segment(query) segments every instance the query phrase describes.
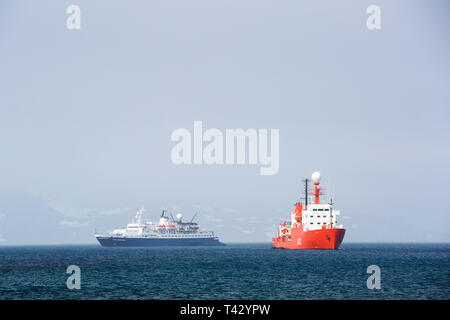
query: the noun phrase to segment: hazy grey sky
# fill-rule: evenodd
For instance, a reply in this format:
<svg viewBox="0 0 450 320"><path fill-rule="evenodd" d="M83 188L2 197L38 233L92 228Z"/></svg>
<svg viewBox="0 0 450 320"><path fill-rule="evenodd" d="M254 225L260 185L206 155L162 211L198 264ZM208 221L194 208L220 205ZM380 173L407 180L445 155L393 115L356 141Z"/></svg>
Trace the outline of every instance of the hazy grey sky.
<svg viewBox="0 0 450 320"><path fill-rule="evenodd" d="M158 1L55 1L1 0L0 5L0 238L0 244L94 243L93 228L103 231L126 224L141 204L147 206L146 218L156 220L162 207L188 216L198 211L198 221L203 228L216 231L224 241L269 241L281 219L288 219L292 206L301 193L301 179L316 170L321 171L325 185L333 184L337 209L342 211L341 221L347 229L345 241L450 241L450 165L450 30L448 1L263 1L186 0ZM170 160L172 130L185 127L192 132L194 120L202 120L205 128L276 128L280 130L280 171L274 176L259 176L259 166L250 165L176 166ZM366 9L371 3L381 7L381 30L371 31L366 28ZM71 3L81 7L81 30L68 30L66 9Z"/></svg>

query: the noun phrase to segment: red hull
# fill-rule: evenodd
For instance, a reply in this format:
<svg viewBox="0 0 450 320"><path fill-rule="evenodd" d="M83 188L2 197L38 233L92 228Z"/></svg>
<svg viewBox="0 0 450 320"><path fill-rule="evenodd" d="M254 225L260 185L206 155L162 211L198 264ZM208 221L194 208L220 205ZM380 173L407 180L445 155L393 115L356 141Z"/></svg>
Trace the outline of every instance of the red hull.
<svg viewBox="0 0 450 320"><path fill-rule="evenodd" d="M299 228L292 228L291 231L290 237L280 237L272 239L274 248L293 249L338 249L343 240L345 233L345 229L335 229L337 228L304 231Z"/></svg>

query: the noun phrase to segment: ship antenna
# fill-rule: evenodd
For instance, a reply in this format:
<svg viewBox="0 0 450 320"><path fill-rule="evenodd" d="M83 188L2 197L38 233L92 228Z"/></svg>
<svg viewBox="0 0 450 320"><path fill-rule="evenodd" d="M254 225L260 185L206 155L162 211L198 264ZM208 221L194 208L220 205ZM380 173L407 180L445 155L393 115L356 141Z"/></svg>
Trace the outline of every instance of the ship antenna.
<svg viewBox="0 0 450 320"><path fill-rule="evenodd" d="M197 211L192 218L190 222L191 224L198 213Z"/></svg>
<svg viewBox="0 0 450 320"><path fill-rule="evenodd" d="M334 187L332 182L331 181L330 193L331 197L330 198L330 205L333 205L334 193Z"/></svg>

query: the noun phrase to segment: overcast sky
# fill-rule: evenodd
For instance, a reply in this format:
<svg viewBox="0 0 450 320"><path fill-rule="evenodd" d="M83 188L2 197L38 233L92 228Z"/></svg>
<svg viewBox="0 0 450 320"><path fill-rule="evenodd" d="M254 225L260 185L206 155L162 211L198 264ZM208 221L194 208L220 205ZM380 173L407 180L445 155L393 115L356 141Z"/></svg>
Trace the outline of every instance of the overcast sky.
<svg viewBox="0 0 450 320"><path fill-rule="evenodd" d="M321 172L325 186L333 186L336 205L347 231L344 242L450 242L450 203L450 30L448 1L311 1L261 0L81 1L45 1L1 0L0 8L0 245L62 243L95 243L94 230L105 231L127 224L142 203L147 207L146 219L157 220L162 208L190 217L198 211L197 221L204 229L217 231L223 241L270 241L282 219L287 219L302 190L301 179L317 170ZM280 129L280 163L278 175L264 176L259 174L260 165L173 165L170 155L175 143L169 140L174 129L187 128L192 134L194 120L202 120L204 129ZM81 30L68 30L66 9L71 3L81 7ZM366 9L372 3L381 7L381 30L368 30Z"/></svg>

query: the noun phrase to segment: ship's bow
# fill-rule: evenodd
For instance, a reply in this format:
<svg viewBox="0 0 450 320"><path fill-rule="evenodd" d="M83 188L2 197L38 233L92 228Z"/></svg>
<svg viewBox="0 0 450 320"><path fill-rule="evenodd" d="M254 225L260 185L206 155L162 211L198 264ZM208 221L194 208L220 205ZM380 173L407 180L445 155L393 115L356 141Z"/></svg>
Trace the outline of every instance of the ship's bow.
<svg viewBox="0 0 450 320"><path fill-rule="evenodd" d="M344 238L346 229L340 228L338 229L332 229L331 236L331 242L332 246L331 249L338 249L340 246Z"/></svg>

